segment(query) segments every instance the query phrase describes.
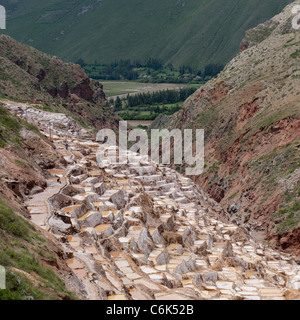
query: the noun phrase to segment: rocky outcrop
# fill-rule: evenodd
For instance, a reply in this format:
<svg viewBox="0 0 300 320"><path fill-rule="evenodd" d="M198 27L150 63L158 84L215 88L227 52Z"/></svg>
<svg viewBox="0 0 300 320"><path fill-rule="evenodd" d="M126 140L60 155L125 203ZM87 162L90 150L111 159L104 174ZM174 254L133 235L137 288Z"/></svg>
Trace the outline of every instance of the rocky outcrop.
<svg viewBox="0 0 300 320"><path fill-rule="evenodd" d="M94 93L90 86L90 80L87 78L80 83L69 91L73 94L75 94L79 97L85 100L91 101L93 97Z"/></svg>
<svg viewBox="0 0 300 320"><path fill-rule="evenodd" d="M52 206L54 210L59 210L65 207L67 207L74 203L72 197L62 194L58 194L54 196L49 200L49 202Z"/></svg>

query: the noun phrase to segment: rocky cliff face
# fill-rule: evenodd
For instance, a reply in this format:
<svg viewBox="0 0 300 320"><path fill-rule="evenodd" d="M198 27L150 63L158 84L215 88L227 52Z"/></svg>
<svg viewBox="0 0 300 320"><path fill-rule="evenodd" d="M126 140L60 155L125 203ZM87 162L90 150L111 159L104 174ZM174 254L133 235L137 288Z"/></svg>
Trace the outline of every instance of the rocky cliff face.
<svg viewBox="0 0 300 320"><path fill-rule="evenodd" d="M117 122L112 110L108 106L103 89L102 85L98 82L89 79L83 69L78 65L69 63L65 63L57 57L47 55L31 47L23 45L6 35L0 35L0 88L2 97L7 97L29 102L33 104L40 104L48 110L65 112L93 127L99 128L116 126Z"/></svg>
<svg viewBox="0 0 300 320"><path fill-rule="evenodd" d="M186 101L181 111L168 120L168 128L204 128L206 137L205 150L205 161L206 165L204 173L194 179L209 192L211 196L227 210L236 221L257 232L257 236L267 239L275 246L298 253L300 253L299 242L295 236L298 232L300 217L299 205L300 151L300 85L299 54L300 32L292 28L293 15L290 11L297 1L284 9L282 13L254 29L248 31L241 45L241 53L231 61L220 75L201 88Z"/></svg>

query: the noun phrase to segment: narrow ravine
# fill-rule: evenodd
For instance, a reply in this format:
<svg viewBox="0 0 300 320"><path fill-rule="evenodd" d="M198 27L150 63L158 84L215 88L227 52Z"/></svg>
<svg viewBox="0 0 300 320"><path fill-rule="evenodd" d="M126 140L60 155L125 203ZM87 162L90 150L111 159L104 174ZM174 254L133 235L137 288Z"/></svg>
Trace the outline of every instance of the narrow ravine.
<svg viewBox="0 0 300 320"><path fill-rule="evenodd" d="M68 258L67 263L85 286L88 299L113 300L168 300L211 299L237 300L270 299L283 300L299 296L300 280L300 267L291 256L271 249L253 240L248 231L226 221L226 215L215 201L208 198L192 181L167 166L153 164L148 159L127 151L134 160L127 164L119 164L112 161L116 146L107 146L96 142L81 128L72 125L68 122L55 121L57 115L46 113L28 106L6 105L18 115L22 115L21 109L28 108L26 113L39 116L40 124L39 129L50 138L49 129L51 122L51 136L56 148L65 158L68 164L66 168L59 168L48 171L53 176L47 181L48 186L44 191L32 197L26 204L32 216L32 222L50 232L58 238ZM111 159L99 165L95 155L100 151ZM68 150L64 147L67 140ZM59 124L59 129L54 129Z"/></svg>

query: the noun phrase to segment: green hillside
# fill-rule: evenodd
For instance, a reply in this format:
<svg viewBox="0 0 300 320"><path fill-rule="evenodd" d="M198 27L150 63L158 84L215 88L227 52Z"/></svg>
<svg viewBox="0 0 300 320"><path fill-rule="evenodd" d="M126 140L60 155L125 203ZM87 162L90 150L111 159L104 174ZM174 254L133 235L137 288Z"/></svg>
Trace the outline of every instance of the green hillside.
<svg viewBox="0 0 300 320"><path fill-rule="evenodd" d="M79 57L92 64L95 60L101 63L108 63L122 58L143 60L152 57L160 58L166 63L170 62L177 66L182 64L198 67L211 63L219 63L223 64L228 61L238 52L240 42L246 30L270 18L281 11L284 6L293 1L289 0L169 0L154 0L150 1L134 0L53 0L4 0L0 3L6 7L8 14L7 28L5 32L19 41L51 54L57 55L65 60L75 62Z"/></svg>

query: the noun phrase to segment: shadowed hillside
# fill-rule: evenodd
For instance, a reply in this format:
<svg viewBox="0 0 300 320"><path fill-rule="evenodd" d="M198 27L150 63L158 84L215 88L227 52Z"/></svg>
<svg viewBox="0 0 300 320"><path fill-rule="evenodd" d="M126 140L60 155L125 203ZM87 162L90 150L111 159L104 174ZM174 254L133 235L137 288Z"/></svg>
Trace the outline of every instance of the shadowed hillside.
<svg viewBox="0 0 300 320"><path fill-rule="evenodd" d="M75 61L80 58L92 64L96 60L101 63L107 63L125 58L133 60L138 59L143 61L150 57L160 58L166 63L170 62L177 66L183 64L198 67L202 67L209 63L217 63L226 64L238 51L240 42L245 31L270 18L282 10L291 0L215 0L211 1L203 0L159 0L145 1L131 0L127 1L119 0L71 0L66 1L56 0L11 1L7 0L1 2L7 9L9 15L8 20L7 33L23 43L29 44L41 50L58 56L67 61Z"/></svg>

